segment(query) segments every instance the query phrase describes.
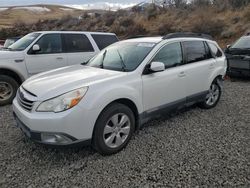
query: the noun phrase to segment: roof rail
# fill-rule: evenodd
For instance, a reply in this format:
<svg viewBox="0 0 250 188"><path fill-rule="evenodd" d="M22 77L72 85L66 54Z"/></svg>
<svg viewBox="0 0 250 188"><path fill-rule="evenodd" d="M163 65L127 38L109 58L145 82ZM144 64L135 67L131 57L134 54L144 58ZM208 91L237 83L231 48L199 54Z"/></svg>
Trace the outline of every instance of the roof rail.
<svg viewBox="0 0 250 188"><path fill-rule="evenodd" d="M192 37L195 38L201 38L206 39L213 40L213 37L211 35L200 33L184 32L179 32L175 33L172 33L168 34L163 37L164 41L165 39L180 38Z"/></svg>
<svg viewBox="0 0 250 188"><path fill-rule="evenodd" d="M126 39L131 39L138 38L149 37L145 35L136 35L134 36L130 36Z"/></svg>

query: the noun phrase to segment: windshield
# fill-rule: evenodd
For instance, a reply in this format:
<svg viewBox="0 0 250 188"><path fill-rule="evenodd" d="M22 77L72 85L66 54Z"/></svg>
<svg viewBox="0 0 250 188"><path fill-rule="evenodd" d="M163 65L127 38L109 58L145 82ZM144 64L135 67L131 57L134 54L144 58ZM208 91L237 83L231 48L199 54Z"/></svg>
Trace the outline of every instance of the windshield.
<svg viewBox="0 0 250 188"><path fill-rule="evenodd" d="M87 65L89 66L103 68L103 69L107 69L114 70L127 72L135 70L141 63L148 54L153 48L155 45L155 43L145 43L133 42L135 43L129 42L121 42L110 46L101 51L100 53L89 61Z"/></svg>
<svg viewBox="0 0 250 188"><path fill-rule="evenodd" d="M8 49L15 51L21 51L25 49L39 36L40 36L40 33L31 33L27 35L22 38L10 46L9 47Z"/></svg>
<svg viewBox="0 0 250 188"><path fill-rule="evenodd" d="M16 40L14 39L7 39L4 44L4 48L8 48L8 47L16 42Z"/></svg>
<svg viewBox="0 0 250 188"><path fill-rule="evenodd" d="M233 44L231 48L244 49L249 49L250 47L250 37L243 37L241 38Z"/></svg>

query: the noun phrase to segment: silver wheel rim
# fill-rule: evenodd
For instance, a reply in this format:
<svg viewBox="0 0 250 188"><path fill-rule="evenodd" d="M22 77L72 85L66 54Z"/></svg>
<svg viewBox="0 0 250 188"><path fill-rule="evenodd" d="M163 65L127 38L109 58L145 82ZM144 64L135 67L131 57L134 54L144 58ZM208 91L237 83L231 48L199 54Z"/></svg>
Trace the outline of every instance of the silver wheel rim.
<svg viewBox="0 0 250 188"><path fill-rule="evenodd" d="M112 148L116 148L122 145L127 139L130 133L131 125L130 119L129 118L126 114L120 113L113 115L107 122L104 128L103 137L105 143L108 147Z"/></svg>
<svg viewBox="0 0 250 188"><path fill-rule="evenodd" d="M214 105L217 101L219 97L220 91L219 92L219 88L216 84L212 84L210 88L209 92L206 97L206 104L210 106Z"/></svg>
<svg viewBox="0 0 250 188"><path fill-rule="evenodd" d="M0 101L4 101L9 99L13 94L13 88L9 83L0 81Z"/></svg>

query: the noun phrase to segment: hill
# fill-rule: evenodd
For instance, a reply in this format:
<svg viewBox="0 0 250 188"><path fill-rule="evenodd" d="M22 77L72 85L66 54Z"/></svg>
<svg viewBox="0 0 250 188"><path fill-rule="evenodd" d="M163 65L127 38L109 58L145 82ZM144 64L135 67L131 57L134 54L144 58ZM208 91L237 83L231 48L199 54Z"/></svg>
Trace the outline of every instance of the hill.
<svg viewBox="0 0 250 188"><path fill-rule="evenodd" d="M32 24L24 23L15 24L12 28L5 28L0 31L0 38L2 39L12 36L19 36L33 31L46 30L72 30L101 31L114 32L122 39L137 35L157 36L175 32L187 31L204 33L212 35L220 44L223 47L232 42L245 33L250 31L250 4L244 4L244 6L234 6L224 3L227 1L213 0L219 4L181 4L164 7L160 7L153 4L149 5L149 4L142 9L137 6L133 7L130 9L124 9L116 11L94 10L89 11L72 10L72 13L68 13L59 6L53 7L46 6L42 8L50 8L49 13L46 9L42 9L45 13L36 12L31 14L35 15L30 17L29 13L22 13L27 16L27 20L20 17L19 20L24 20L27 22L35 21L35 16L41 20ZM0 19L4 19L1 16L0 14ZM47 15L48 19L44 19ZM234 1L238 3L240 1Z"/></svg>
<svg viewBox="0 0 250 188"><path fill-rule="evenodd" d="M14 23L22 22L26 24L29 24L37 22L38 20L55 19L59 19L64 16L67 15L79 15L82 11L78 9L63 6L53 5L33 5L31 6L25 6L5 7L0 7L0 28L13 27Z"/></svg>

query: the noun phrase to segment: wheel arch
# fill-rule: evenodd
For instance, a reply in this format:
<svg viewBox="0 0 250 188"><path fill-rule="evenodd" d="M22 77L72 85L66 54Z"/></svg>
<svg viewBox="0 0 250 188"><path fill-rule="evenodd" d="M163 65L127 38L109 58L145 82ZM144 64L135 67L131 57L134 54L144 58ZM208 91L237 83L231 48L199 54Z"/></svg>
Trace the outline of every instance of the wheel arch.
<svg viewBox="0 0 250 188"><path fill-rule="evenodd" d="M108 104L102 109L97 118L95 122L94 128L92 134L92 139L95 131L96 125L96 123L101 115L104 111L106 109L111 105L115 103L123 104L124 105L130 108L132 111L135 117L135 130L138 130L140 127L140 122L139 113L138 109L136 105L131 99L125 98L121 98L114 100Z"/></svg>
<svg viewBox="0 0 250 188"><path fill-rule="evenodd" d="M19 85L21 85L24 80L24 78L14 71L9 69L4 68L0 68L0 75L4 75L12 77L14 80L15 78L15 82L16 80Z"/></svg>

